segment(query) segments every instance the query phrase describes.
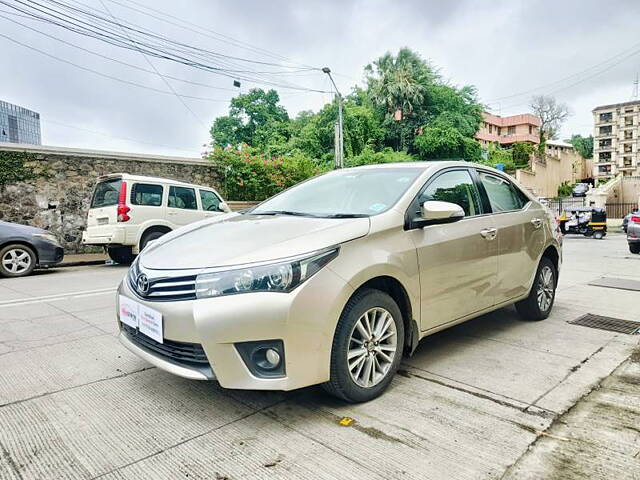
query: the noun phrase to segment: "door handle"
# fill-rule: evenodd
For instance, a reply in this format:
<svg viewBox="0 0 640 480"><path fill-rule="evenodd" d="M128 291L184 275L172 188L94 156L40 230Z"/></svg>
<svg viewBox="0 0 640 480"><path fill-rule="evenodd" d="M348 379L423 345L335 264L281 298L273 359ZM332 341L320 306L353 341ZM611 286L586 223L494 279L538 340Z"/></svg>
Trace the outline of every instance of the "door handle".
<svg viewBox="0 0 640 480"><path fill-rule="evenodd" d="M495 228L487 228L489 229L484 229L480 231L480 233L484 238L488 240L492 240L496 238L497 234L497 229Z"/></svg>
<svg viewBox="0 0 640 480"><path fill-rule="evenodd" d="M537 218L534 218L531 220L531 224L537 229L541 227L543 223L541 219Z"/></svg>

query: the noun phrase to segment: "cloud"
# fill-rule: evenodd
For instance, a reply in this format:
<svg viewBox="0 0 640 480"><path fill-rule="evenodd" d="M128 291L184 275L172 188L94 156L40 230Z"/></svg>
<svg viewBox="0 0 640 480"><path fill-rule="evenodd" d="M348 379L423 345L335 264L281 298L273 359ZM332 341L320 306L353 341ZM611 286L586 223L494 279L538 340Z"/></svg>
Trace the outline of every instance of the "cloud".
<svg viewBox="0 0 640 480"><path fill-rule="evenodd" d="M139 5L145 5L257 47L247 50L216 34L200 35L196 27L180 28L107 1L112 13L167 37L223 54L272 61L283 56L308 66L331 66L341 90L346 93L362 77L362 67L382 54L408 45L439 67L444 77L456 85L475 84L481 97L497 113L509 114L526 111L530 93L554 93L560 101L567 102L574 113L561 133L566 136L573 132L588 134L592 129L591 109L597 105L629 100L635 75L640 68L640 42L636 32L640 4L634 1L594 2L551 2L497 1L492 3L388 0L288 2L283 0L235 2L182 2L137 0ZM174 96L118 82L77 68L0 38L0 50L8 73L0 77L1 98L41 112L44 143L55 145L191 156L198 155L209 136L208 129L214 117L225 113L233 92L170 81L174 89L182 94L218 100L212 101L185 99L197 118ZM167 90L165 83L156 75L139 71L64 45L0 18L0 31L11 38L87 68L154 89ZM23 23L103 55L147 69L151 68L138 52L127 51L50 26L18 18ZM227 89L232 88L232 79L156 59L152 64L164 74ZM332 95L281 89L281 96L290 113L320 108ZM316 89L330 89L325 75L315 72L302 72L285 80ZM92 9L103 11L99 0L84 0ZM243 80L243 91L253 86Z"/></svg>

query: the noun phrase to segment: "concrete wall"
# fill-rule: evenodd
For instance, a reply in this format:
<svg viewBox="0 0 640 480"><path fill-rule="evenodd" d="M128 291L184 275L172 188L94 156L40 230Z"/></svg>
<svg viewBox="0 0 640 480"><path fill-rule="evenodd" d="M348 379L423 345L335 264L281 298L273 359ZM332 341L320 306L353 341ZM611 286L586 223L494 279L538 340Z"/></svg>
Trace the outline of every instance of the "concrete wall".
<svg viewBox="0 0 640 480"><path fill-rule="evenodd" d="M35 154L37 167L48 170L48 176L32 181L9 185L0 194L0 220L36 226L50 230L59 237L68 253L85 251L80 244L82 230L86 224L86 217L92 191L98 177L110 173L127 173L163 177L218 188L220 176L216 168L209 162L202 159L128 154L99 151L19 145L0 145L0 153L7 151L26 151Z"/></svg>
<svg viewBox="0 0 640 480"><path fill-rule="evenodd" d="M516 179L524 186L536 195L542 197L553 197L557 196L557 191L560 184L564 182L574 183L579 180L585 177L585 172L589 171L586 162L579 154L570 151L560 153L556 156L547 155L545 163L536 160L532 160L530 169L517 169L515 175Z"/></svg>

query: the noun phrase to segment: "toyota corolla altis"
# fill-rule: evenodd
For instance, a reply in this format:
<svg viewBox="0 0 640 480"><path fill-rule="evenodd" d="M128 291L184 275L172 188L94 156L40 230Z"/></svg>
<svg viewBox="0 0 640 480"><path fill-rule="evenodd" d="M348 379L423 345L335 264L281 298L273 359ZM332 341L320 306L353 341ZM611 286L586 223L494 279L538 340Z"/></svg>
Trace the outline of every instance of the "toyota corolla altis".
<svg viewBox="0 0 640 480"><path fill-rule="evenodd" d="M223 388L289 390L318 383L346 401L359 402L374 398L388 387L404 353L411 353L423 337L512 303L526 320L543 320L552 309L561 261L561 238L552 214L504 173L479 165L462 162L425 162L368 166L339 170L303 182L242 213L230 213L177 229L148 246L137 257L118 290L118 317L121 341L136 354L164 370L190 379L217 380Z"/></svg>

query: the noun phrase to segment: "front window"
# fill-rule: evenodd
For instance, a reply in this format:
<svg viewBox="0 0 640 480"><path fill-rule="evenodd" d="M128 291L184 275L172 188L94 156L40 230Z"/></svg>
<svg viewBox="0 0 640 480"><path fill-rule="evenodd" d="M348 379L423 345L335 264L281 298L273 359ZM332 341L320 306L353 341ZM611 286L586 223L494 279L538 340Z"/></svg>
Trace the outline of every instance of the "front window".
<svg viewBox="0 0 640 480"><path fill-rule="evenodd" d="M204 190L200 190L200 194L202 209L206 211L219 211L220 199L213 192Z"/></svg>
<svg viewBox="0 0 640 480"><path fill-rule="evenodd" d="M387 210L395 204L424 170L423 168L400 167L392 168L366 168L350 170L339 170L317 177L295 186L264 202L249 212L255 214L284 213L324 217L341 216L368 216L377 214Z"/></svg>
<svg viewBox="0 0 640 480"><path fill-rule="evenodd" d="M472 216L480 214L480 209L477 191L468 170L457 170L447 172L440 175L433 181L429 184L419 196L419 204L421 205L427 201L442 201L456 204L463 208L465 216Z"/></svg>
<svg viewBox="0 0 640 480"><path fill-rule="evenodd" d="M101 182L96 185L90 208L98 208L117 205L122 181L119 179L113 179Z"/></svg>

